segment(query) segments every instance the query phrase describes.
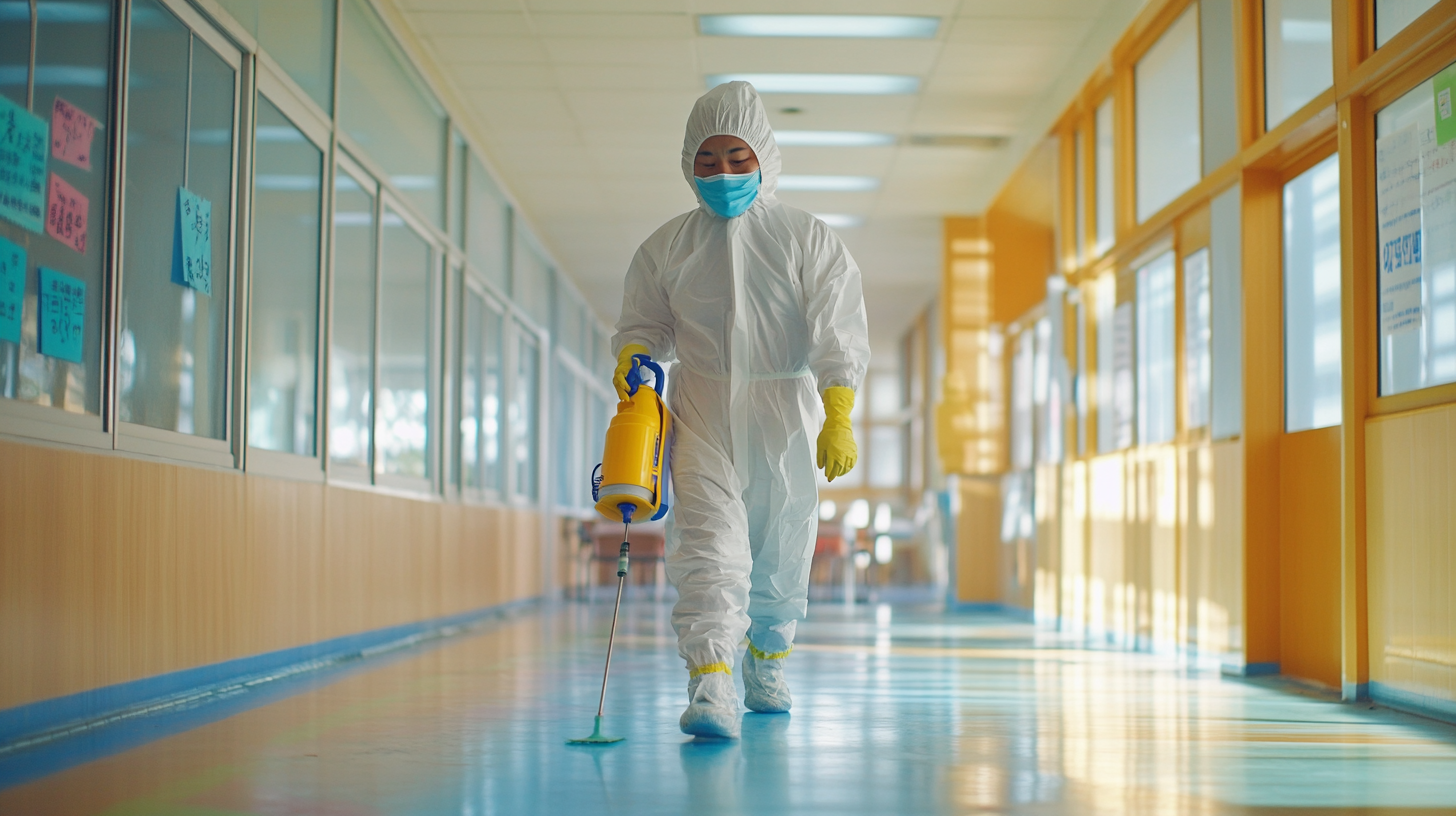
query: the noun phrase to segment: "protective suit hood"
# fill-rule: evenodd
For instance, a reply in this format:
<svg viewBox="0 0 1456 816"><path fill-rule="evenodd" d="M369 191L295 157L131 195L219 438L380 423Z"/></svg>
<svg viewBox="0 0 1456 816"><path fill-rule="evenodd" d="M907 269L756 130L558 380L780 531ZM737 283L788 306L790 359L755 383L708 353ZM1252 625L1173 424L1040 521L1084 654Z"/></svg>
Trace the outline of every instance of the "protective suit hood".
<svg viewBox="0 0 1456 816"><path fill-rule="evenodd" d="M716 86L697 100L687 122L682 157L682 167L685 179L702 208L712 211L704 201L694 182L694 164L697 151L705 140L713 136L729 135L742 139L752 148L760 164L761 178L758 196L752 208L774 203L778 177L781 171L781 157L760 96L749 82L733 81Z"/></svg>

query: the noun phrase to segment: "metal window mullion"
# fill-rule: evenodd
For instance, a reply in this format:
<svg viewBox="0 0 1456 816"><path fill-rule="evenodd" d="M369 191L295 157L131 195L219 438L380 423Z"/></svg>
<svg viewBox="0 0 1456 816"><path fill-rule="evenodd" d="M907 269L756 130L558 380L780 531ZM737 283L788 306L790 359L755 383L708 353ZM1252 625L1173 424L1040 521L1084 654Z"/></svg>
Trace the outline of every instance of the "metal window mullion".
<svg viewBox="0 0 1456 816"><path fill-rule="evenodd" d="M373 200L375 228L374 262L373 266L374 288L371 376L371 389L369 409L369 448L368 463L370 484L376 484L378 450L377 439L377 418L380 387L380 370L382 314L383 240L384 197L376 185L376 193Z"/></svg>
<svg viewBox="0 0 1456 816"><path fill-rule="evenodd" d="M106 316L102 357L103 380L102 413L103 428L110 435L112 450L117 448L118 420L119 345L121 307L124 273L123 267L125 208L124 182L127 164L126 135L128 124L128 112L132 1L124 0L118 4L116 43L115 74L112 99L113 109L109 148L111 160L108 193L110 204L110 216L107 226L109 243L107 260L111 274L102 278L110 285L104 288L107 298L105 305Z"/></svg>
<svg viewBox="0 0 1456 816"><path fill-rule="evenodd" d="M26 103L27 111L34 113L34 96L36 65L36 58L38 39L38 0L29 0L29 46Z"/></svg>
<svg viewBox="0 0 1456 816"><path fill-rule="evenodd" d="M195 45L195 35L189 28L188 35L189 42L188 53L186 101L184 116L183 147L183 187L189 187L190 160L191 124L193 81L193 52Z"/></svg>
<svg viewBox="0 0 1456 816"><path fill-rule="evenodd" d="M248 403L250 396L249 372L251 364L251 285L253 235L254 163L256 155L257 84L256 55L244 54L235 79L234 197L236 214L229 226L234 233L231 253L232 275L236 300L231 311L234 323L230 335L233 346L230 357L234 370L227 381L233 383L234 395L227 403L233 414L228 424L234 434L237 468L246 469L248 439Z"/></svg>
<svg viewBox="0 0 1456 816"><path fill-rule="evenodd" d="M336 1L334 7L333 45L329 121L329 138L321 182L326 185L321 198L320 320L318 330L317 383L315 425L315 447L327 480L331 469L331 454L328 443L331 420L328 397L333 346L332 333L334 319L335 268L335 210L339 152L338 127L341 3Z"/></svg>

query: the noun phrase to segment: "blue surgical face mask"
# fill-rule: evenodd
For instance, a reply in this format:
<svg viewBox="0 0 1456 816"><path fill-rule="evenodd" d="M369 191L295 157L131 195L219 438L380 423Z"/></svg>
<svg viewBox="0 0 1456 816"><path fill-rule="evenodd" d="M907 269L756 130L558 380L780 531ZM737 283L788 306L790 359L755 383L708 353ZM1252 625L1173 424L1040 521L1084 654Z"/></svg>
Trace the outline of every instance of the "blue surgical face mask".
<svg viewBox="0 0 1456 816"><path fill-rule="evenodd" d="M695 177L694 181L704 200L714 212L725 218L733 218L747 211L756 198L760 184L761 171L756 171L745 174L721 174L705 178Z"/></svg>

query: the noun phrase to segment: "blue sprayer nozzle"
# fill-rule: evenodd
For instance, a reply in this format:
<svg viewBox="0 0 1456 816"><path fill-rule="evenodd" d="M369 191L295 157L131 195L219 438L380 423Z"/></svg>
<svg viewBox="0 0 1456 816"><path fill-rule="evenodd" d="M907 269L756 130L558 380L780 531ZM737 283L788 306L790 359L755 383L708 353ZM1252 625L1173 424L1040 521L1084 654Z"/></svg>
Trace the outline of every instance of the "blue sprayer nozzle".
<svg viewBox="0 0 1456 816"><path fill-rule="evenodd" d="M627 502L625 502L618 505L618 509L620 510L624 524L630 524L632 521L632 517L636 508L634 504Z"/></svg>

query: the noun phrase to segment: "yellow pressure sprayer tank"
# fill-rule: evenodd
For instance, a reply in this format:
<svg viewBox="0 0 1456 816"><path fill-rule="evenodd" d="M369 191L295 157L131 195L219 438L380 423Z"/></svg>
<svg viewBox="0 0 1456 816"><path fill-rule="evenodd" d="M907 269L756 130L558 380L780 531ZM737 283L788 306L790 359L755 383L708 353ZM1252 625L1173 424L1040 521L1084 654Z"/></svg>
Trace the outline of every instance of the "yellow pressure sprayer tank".
<svg viewBox="0 0 1456 816"><path fill-rule="evenodd" d="M657 520L665 516L669 508L667 503L670 441L672 419L663 397L665 378L662 368L644 353L633 356L633 364L627 376L629 397L619 403L607 431L602 463L593 479L593 496L598 511L609 520L630 523L634 520ZM651 388L644 388L643 369L651 371L655 378Z"/></svg>

